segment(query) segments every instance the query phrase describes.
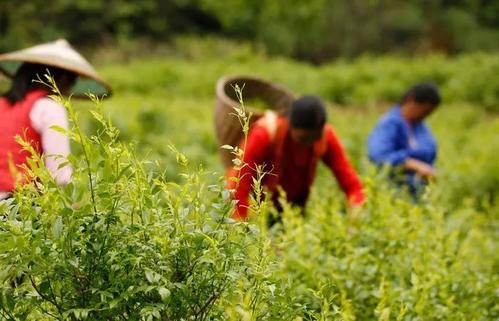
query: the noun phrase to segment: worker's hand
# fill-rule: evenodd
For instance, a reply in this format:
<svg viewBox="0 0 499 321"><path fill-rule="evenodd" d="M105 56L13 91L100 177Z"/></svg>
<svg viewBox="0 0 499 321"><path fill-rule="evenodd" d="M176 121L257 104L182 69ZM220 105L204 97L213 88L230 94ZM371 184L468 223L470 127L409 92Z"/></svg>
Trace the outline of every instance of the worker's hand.
<svg viewBox="0 0 499 321"><path fill-rule="evenodd" d="M360 223L361 223L362 217L362 206L360 205L355 205L353 206L349 206L347 210L347 217L348 231L350 234L354 234L358 232Z"/></svg>
<svg viewBox="0 0 499 321"><path fill-rule="evenodd" d="M436 178L436 172L434 168L429 164L419 160L412 158L408 158L404 163L404 168L414 171L418 175L429 180L435 180Z"/></svg>
<svg viewBox="0 0 499 321"><path fill-rule="evenodd" d="M362 207L366 201L366 197L363 190L359 190L354 193L351 193L347 198L348 205L347 208L347 218L349 226L349 232L352 233L357 232L359 223L362 219Z"/></svg>

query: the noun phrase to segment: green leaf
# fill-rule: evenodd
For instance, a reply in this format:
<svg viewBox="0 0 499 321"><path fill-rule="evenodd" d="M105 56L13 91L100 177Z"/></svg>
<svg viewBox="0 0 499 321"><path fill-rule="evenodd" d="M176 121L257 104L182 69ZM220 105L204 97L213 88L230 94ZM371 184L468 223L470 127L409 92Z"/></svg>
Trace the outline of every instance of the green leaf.
<svg viewBox="0 0 499 321"><path fill-rule="evenodd" d="M157 290L163 302L167 301L169 298L171 294L170 290L164 287L159 287Z"/></svg>
<svg viewBox="0 0 499 321"><path fill-rule="evenodd" d="M52 230L54 238L58 239L60 237L63 230L64 225L61 216L58 216L54 222Z"/></svg>
<svg viewBox="0 0 499 321"><path fill-rule="evenodd" d="M53 125L49 127L51 128L49 129L51 129L62 134L67 135L68 135L68 131L67 129L62 127L58 125Z"/></svg>
<svg viewBox="0 0 499 321"><path fill-rule="evenodd" d="M151 270L146 270L145 273L146 278L149 283L156 283L160 280L161 276L157 273Z"/></svg>

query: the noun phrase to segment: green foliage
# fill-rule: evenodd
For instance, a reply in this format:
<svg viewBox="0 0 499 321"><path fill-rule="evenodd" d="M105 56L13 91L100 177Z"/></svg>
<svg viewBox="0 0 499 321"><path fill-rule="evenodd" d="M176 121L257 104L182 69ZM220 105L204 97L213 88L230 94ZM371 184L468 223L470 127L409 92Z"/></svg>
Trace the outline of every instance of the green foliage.
<svg viewBox="0 0 499 321"><path fill-rule="evenodd" d="M5 320L205 320L222 317L232 305L230 298L243 295L252 311L267 318L275 314L261 310L266 306L268 287L274 293L276 286L265 273L266 265L256 265L261 260L266 261L270 253L254 227L236 223L227 218L232 205L227 192L217 185L206 185L204 176L211 174L200 171L192 173L179 173L182 182L178 184L164 179L161 168L146 172L146 162L138 160L132 147L117 141L118 131L98 112L91 113L100 126L96 134L88 136L82 134L71 106L66 102L75 128L67 134L81 148L82 157L69 160L75 171L71 184L58 188L45 169L41 158L35 157L31 164L31 175L38 180L24 186L15 194L15 198L1 204L3 219L0 223L1 255L1 296L0 313ZM172 149L181 166L185 165L184 156Z"/></svg>
<svg viewBox="0 0 499 321"><path fill-rule="evenodd" d="M396 103L407 89L419 81L434 81L441 89L444 99L444 104L466 102L472 103L481 108L492 111L499 111L499 83L496 75L499 71L499 57L494 54L475 53L450 57L439 55L432 55L409 58L394 56L364 56L351 60L342 59L320 66L315 66L280 57L269 57L245 44L241 45L216 38L189 38L177 38L169 52L144 60L117 60L124 63L105 67L102 72L114 85L116 93L135 104L141 104L145 110L154 109L160 112L170 105L182 104L181 108L187 108L185 104L196 104L195 101L211 99L213 95L213 88L218 78L225 74L253 74L283 84L299 94L315 93L336 104L365 108L384 103ZM204 105L197 104L198 108L211 108ZM146 104L153 100L155 108ZM193 97L192 101L187 102L187 97ZM95 57L101 59L100 51ZM134 77L123 77L129 73ZM159 101L158 97L164 97L164 101ZM138 99L136 94L143 96Z"/></svg>
<svg viewBox="0 0 499 321"><path fill-rule="evenodd" d="M415 83L423 81L433 81L441 88L445 103L468 101L490 110L498 110L499 102L499 84L493 75L499 71L499 60L496 55L471 54L461 56L451 59L447 57L436 55L411 59L394 57L365 57L357 59L352 62L339 62L328 65L321 68L323 79L327 79L322 88L324 95L333 101L342 104L366 105L379 103L384 101L391 102L398 101L403 93Z"/></svg>
<svg viewBox="0 0 499 321"><path fill-rule="evenodd" d="M179 39L178 51L168 57L132 60L126 67L115 63L100 68L116 87L115 97L96 105L72 101L76 109L92 111L75 113L71 105L66 103L73 127L70 133L74 155L69 160L76 172L70 185L57 187L45 169L41 158L35 158L30 165L37 182L23 186L12 200L0 202L0 319L11 320L356 320L496 320L499 316L497 301L499 174L497 159L499 119L484 109L485 93L497 89L491 74L498 60L491 55L469 55L450 60L436 55L412 61L393 57L367 58L317 67L253 53L248 47L209 39L195 43ZM343 197L330 173L321 166L305 214L284 203L283 222L269 229L265 219L274 212L263 195L255 198L253 208L257 213L250 223L236 223L229 218L234 206L220 179L221 167L212 126L214 85L218 76L228 73L253 73L283 83L298 93L317 92L330 100L340 94L343 102L360 104L352 107L330 106L329 121L333 124L365 184L368 200L364 208L354 211L345 210ZM432 76L442 86L446 99L429 121L439 144L438 181L427 189L423 199L417 204L389 185L385 177L366 162L365 143L368 133L384 109L372 102L396 99L410 82ZM473 97L459 89L471 86L481 93ZM490 109L498 108L494 93ZM343 82L346 90L331 89Z"/></svg>
<svg viewBox="0 0 499 321"><path fill-rule="evenodd" d="M14 0L3 0L0 4L0 33L2 40L0 47L1 51L18 49L25 46L44 41L51 41L59 37L63 37L78 45L91 45L114 42L125 44L131 39L138 37L158 39L167 39L172 35L180 32L197 31L203 33L205 29L217 28L217 23L214 19L207 16L195 5L197 1L183 0L164 1L152 0L133 1L112 0L108 1L92 0L61 0L51 1L50 6L40 0L35 0L19 2Z"/></svg>
<svg viewBox="0 0 499 321"><path fill-rule="evenodd" d="M494 232L483 225L492 222L497 230L497 217L484 218L482 213L469 207L454 210L450 213L444 214L446 207L441 201L430 200L434 190L428 190L427 198L417 206L393 194L381 177L366 179L369 202L360 214L353 219L341 215L341 203L333 198L319 198L310 203L306 220L292 212L284 212L284 233L278 235L283 245L282 267L301 287L320 290L324 283L332 285L332 306L338 307L338 313L344 320L418 320L493 320L499 312L496 302L495 285L497 278L493 271L497 265L497 254L493 253L497 248ZM302 298L318 308L318 303L312 296Z"/></svg>
<svg viewBox="0 0 499 321"><path fill-rule="evenodd" d="M136 38L156 41L166 41L177 35L209 33L247 40L273 54L286 55L317 63L323 63L338 57L354 57L367 53L389 53L440 52L453 53L476 51L497 51L499 32L499 7L495 1L401 1L283 0L266 1L260 0L144 0L140 1L126 0L52 0L49 7L41 0L20 1L4 0L0 4L0 51L12 50L61 37L67 38L76 45L93 47L97 44L118 44L126 46Z"/></svg>
<svg viewBox="0 0 499 321"><path fill-rule="evenodd" d="M243 0L226 2L217 0L201 0L203 7L218 18L227 33L250 38L258 44L262 44L271 53L283 54L319 63L328 61L335 57L352 57L367 53L401 52L405 53L434 51L455 52L467 52L475 50L497 50L498 33L497 28L497 5L487 1L403 1L371 1L311 0L307 1L291 0L262 1L258 0ZM490 9L490 14L483 14Z"/></svg>

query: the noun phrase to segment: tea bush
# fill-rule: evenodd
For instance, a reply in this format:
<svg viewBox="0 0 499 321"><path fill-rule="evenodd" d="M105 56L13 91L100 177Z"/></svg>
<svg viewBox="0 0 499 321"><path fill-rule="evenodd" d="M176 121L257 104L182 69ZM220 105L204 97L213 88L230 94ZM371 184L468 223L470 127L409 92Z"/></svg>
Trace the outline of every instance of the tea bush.
<svg viewBox="0 0 499 321"><path fill-rule="evenodd" d="M230 221L228 214L232 205L227 192L218 185L206 185L204 176L212 174L201 171L190 173L179 173L181 184L165 180L162 168L146 171L147 164L136 157L131 146L118 142L118 130L97 112L92 112L94 118L100 125L99 130L92 136L83 135L70 105L66 103L74 122L74 129L67 134L81 147L82 158L71 157L70 162L75 170L72 182L64 187L57 186L45 169L41 158L35 157L30 164L32 176L39 178L36 182L23 186L12 199L2 202L3 219L0 224L1 253L1 296L0 313L5 320L204 320L223 317L231 306L231 298L239 296L253 312L263 316L275 315L260 308L266 301L271 289L272 296L287 295L268 277L266 262L271 253L255 227ZM185 165L186 157L172 148L181 166Z"/></svg>
<svg viewBox="0 0 499 321"><path fill-rule="evenodd" d="M464 54L451 57L436 54L409 58L391 55L375 56L361 56L351 60L340 59L318 66L295 61L284 57L270 57L246 44L240 44L214 38L184 38L177 38L173 47L158 51L161 55L146 60L142 59L132 60L114 55L112 61L121 60L127 65L113 63L104 67L103 72L115 86L116 93L150 96L158 97L162 93L167 95L168 99L192 97L209 99L213 98L213 88L218 78L225 74L246 74L257 75L283 84L298 93L316 93L336 104L354 106L361 109L381 103L396 103L405 90L416 82L427 81L435 82L441 88L445 103L460 103L467 102L489 111L499 111L499 84L495 75L499 72L499 56L492 53L476 53ZM109 55L108 51L102 50L94 54L99 58L103 55ZM137 75L141 81L125 75L126 74Z"/></svg>
<svg viewBox="0 0 499 321"><path fill-rule="evenodd" d="M252 58L244 48L226 52L228 66L208 56L178 53L176 57L135 60L128 67L112 64L102 68L116 86L115 96L106 102L66 104L72 120L71 138L74 155L69 160L75 170L72 183L63 187L56 186L37 157L30 164L37 181L20 189L13 199L0 203L0 318L7 320L392 320L492 320L498 319L498 189L499 165L496 161L498 118L479 105L466 103L464 97L448 98L429 120L439 144L438 181L427 189L422 200L417 204L392 188L380 172L366 161L365 146L367 135L384 108L374 105L367 108L330 106L329 117L366 185L367 205L355 212L349 212L331 174L321 166L304 217L285 203L282 223L268 229L265 220L274 210L264 202L248 224L230 220L233 205L221 179L222 170L212 126L214 83L220 74L252 72L280 81L298 93L313 92L326 93L332 68L385 71L375 61L401 66L397 58L364 58L352 64L343 63L319 68L258 55ZM367 83L378 83L365 98L382 100L387 91L395 98L397 89L384 90L398 82L371 80L374 72L350 71L352 78L365 79L364 87L356 87L355 81L344 81L346 87L370 89ZM354 103L360 96L345 93L345 100ZM445 67L444 57L433 57L438 63ZM386 69L386 74L397 74L397 68Z"/></svg>

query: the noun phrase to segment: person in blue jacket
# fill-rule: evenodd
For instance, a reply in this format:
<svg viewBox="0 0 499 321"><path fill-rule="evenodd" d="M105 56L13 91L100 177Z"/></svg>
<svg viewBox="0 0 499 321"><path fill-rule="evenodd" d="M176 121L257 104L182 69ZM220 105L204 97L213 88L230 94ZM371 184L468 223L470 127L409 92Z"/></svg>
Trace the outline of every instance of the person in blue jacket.
<svg viewBox="0 0 499 321"><path fill-rule="evenodd" d="M419 189L426 181L436 178L436 173L433 165L437 155L437 143L430 130L424 121L437 107L441 101L441 97L438 88L430 83L420 83L409 89L402 97L399 103L382 116L368 138L368 155L371 161L379 165L389 164L391 166L401 168L405 175L404 181L408 186L410 192L415 195Z"/></svg>

